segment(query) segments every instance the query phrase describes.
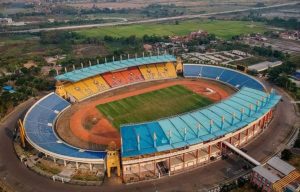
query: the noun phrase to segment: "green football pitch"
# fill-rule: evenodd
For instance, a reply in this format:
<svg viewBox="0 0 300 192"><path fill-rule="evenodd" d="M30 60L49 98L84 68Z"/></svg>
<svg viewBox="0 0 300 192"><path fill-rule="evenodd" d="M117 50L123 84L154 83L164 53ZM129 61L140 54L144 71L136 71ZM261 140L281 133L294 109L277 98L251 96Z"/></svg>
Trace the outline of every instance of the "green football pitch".
<svg viewBox="0 0 300 192"><path fill-rule="evenodd" d="M136 123L154 120L161 118L170 116L186 112L199 108L204 107L213 103L210 99L199 95L188 89L180 85L173 86L150 92L107 103L98 105L97 107L112 123L115 127L119 129L121 124Z"/></svg>

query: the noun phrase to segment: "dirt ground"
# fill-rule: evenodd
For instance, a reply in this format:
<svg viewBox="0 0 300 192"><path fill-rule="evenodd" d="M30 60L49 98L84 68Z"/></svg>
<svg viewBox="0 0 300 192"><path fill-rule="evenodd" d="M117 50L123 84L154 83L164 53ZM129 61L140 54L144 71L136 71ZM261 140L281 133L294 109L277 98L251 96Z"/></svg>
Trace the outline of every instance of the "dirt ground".
<svg viewBox="0 0 300 192"><path fill-rule="evenodd" d="M74 104L60 116L56 124L56 130L59 136L66 142L72 145L83 149L98 150L104 150L109 142L114 142L120 147L120 135L117 129L113 127L109 119L105 118L96 107L97 105L133 96L176 85L182 85L196 93L209 98L216 102L227 97L232 94L234 90L222 84L212 81L205 80L173 79L171 80L163 80L151 82L146 82L128 86L109 91L110 92L103 93L85 101Z"/></svg>

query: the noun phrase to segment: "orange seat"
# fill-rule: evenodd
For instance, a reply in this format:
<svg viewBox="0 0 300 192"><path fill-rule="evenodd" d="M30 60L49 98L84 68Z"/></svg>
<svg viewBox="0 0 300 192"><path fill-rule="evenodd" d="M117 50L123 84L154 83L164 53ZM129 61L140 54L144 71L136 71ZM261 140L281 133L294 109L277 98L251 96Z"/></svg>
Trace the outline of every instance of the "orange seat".
<svg viewBox="0 0 300 192"><path fill-rule="evenodd" d="M135 68L129 68L126 70L121 72L121 73L123 76L127 81L129 83L139 82L144 80L144 77L143 79L142 75L138 69L139 68L133 67Z"/></svg>

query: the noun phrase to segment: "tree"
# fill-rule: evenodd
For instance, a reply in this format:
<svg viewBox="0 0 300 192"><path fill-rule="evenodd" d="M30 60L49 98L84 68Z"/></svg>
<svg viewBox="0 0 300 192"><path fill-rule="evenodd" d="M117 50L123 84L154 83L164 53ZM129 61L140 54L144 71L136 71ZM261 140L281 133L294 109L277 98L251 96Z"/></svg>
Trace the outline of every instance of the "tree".
<svg viewBox="0 0 300 192"><path fill-rule="evenodd" d="M49 72L49 74L47 74L51 77L54 77L56 74L56 70L55 69L51 69Z"/></svg>
<svg viewBox="0 0 300 192"><path fill-rule="evenodd" d="M290 150L288 149L284 149L281 153L281 159L287 161L288 161L292 158L292 154Z"/></svg>
<svg viewBox="0 0 300 192"><path fill-rule="evenodd" d="M294 146L296 148L300 148L300 138L296 140Z"/></svg>

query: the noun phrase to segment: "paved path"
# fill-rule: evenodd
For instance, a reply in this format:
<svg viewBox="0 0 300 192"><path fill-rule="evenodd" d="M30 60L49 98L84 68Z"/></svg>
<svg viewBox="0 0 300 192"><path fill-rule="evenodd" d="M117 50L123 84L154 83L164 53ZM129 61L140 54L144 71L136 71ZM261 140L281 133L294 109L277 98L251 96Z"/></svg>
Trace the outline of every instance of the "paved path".
<svg viewBox="0 0 300 192"><path fill-rule="evenodd" d="M25 30L14 31L8 32L11 33L34 33L44 31L64 30L79 29L87 28L102 27L112 26L125 25L148 23L158 22L176 20L188 19L201 18L205 18L210 17L216 15L225 14L236 13L245 12L253 10L262 10L266 9L282 7L286 6L295 5L299 3L299 1L295 1L297 2L291 2L282 4L278 4L269 6L254 8L240 9L229 11L216 12L203 14L185 15L181 16L167 17L155 19L150 19L134 21L126 22L118 22L99 24L89 24L83 25L65 26L59 27L45 28L41 28ZM1 33L6 33L4 32L0 32Z"/></svg>
<svg viewBox="0 0 300 192"><path fill-rule="evenodd" d="M102 186L79 186L59 183L38 175L25 167L18 159L13 151L12 138L12 132L16 124L17 119L21 115L32 105L33 101L29 101L17 108L15 112L0 125L0 177L6 181L18 191L23 192L76 192L87 191L91 192L106 191L133 191L137 192L142 191L195 191L199 189L207 188L228 178L238 175L241 171L240 161L231 159L224 161L222 160L186 173L151 181L128 185L119 184L112 186L108 182ZM282 146L285 139L289 135L293 125L297 118L296 114L288 96L279 90L283 97L283 101L279 103L275 115L275 117L270 126L262 135L246 147L250 155L259 161L264 160L271 155Z"/></svg>

